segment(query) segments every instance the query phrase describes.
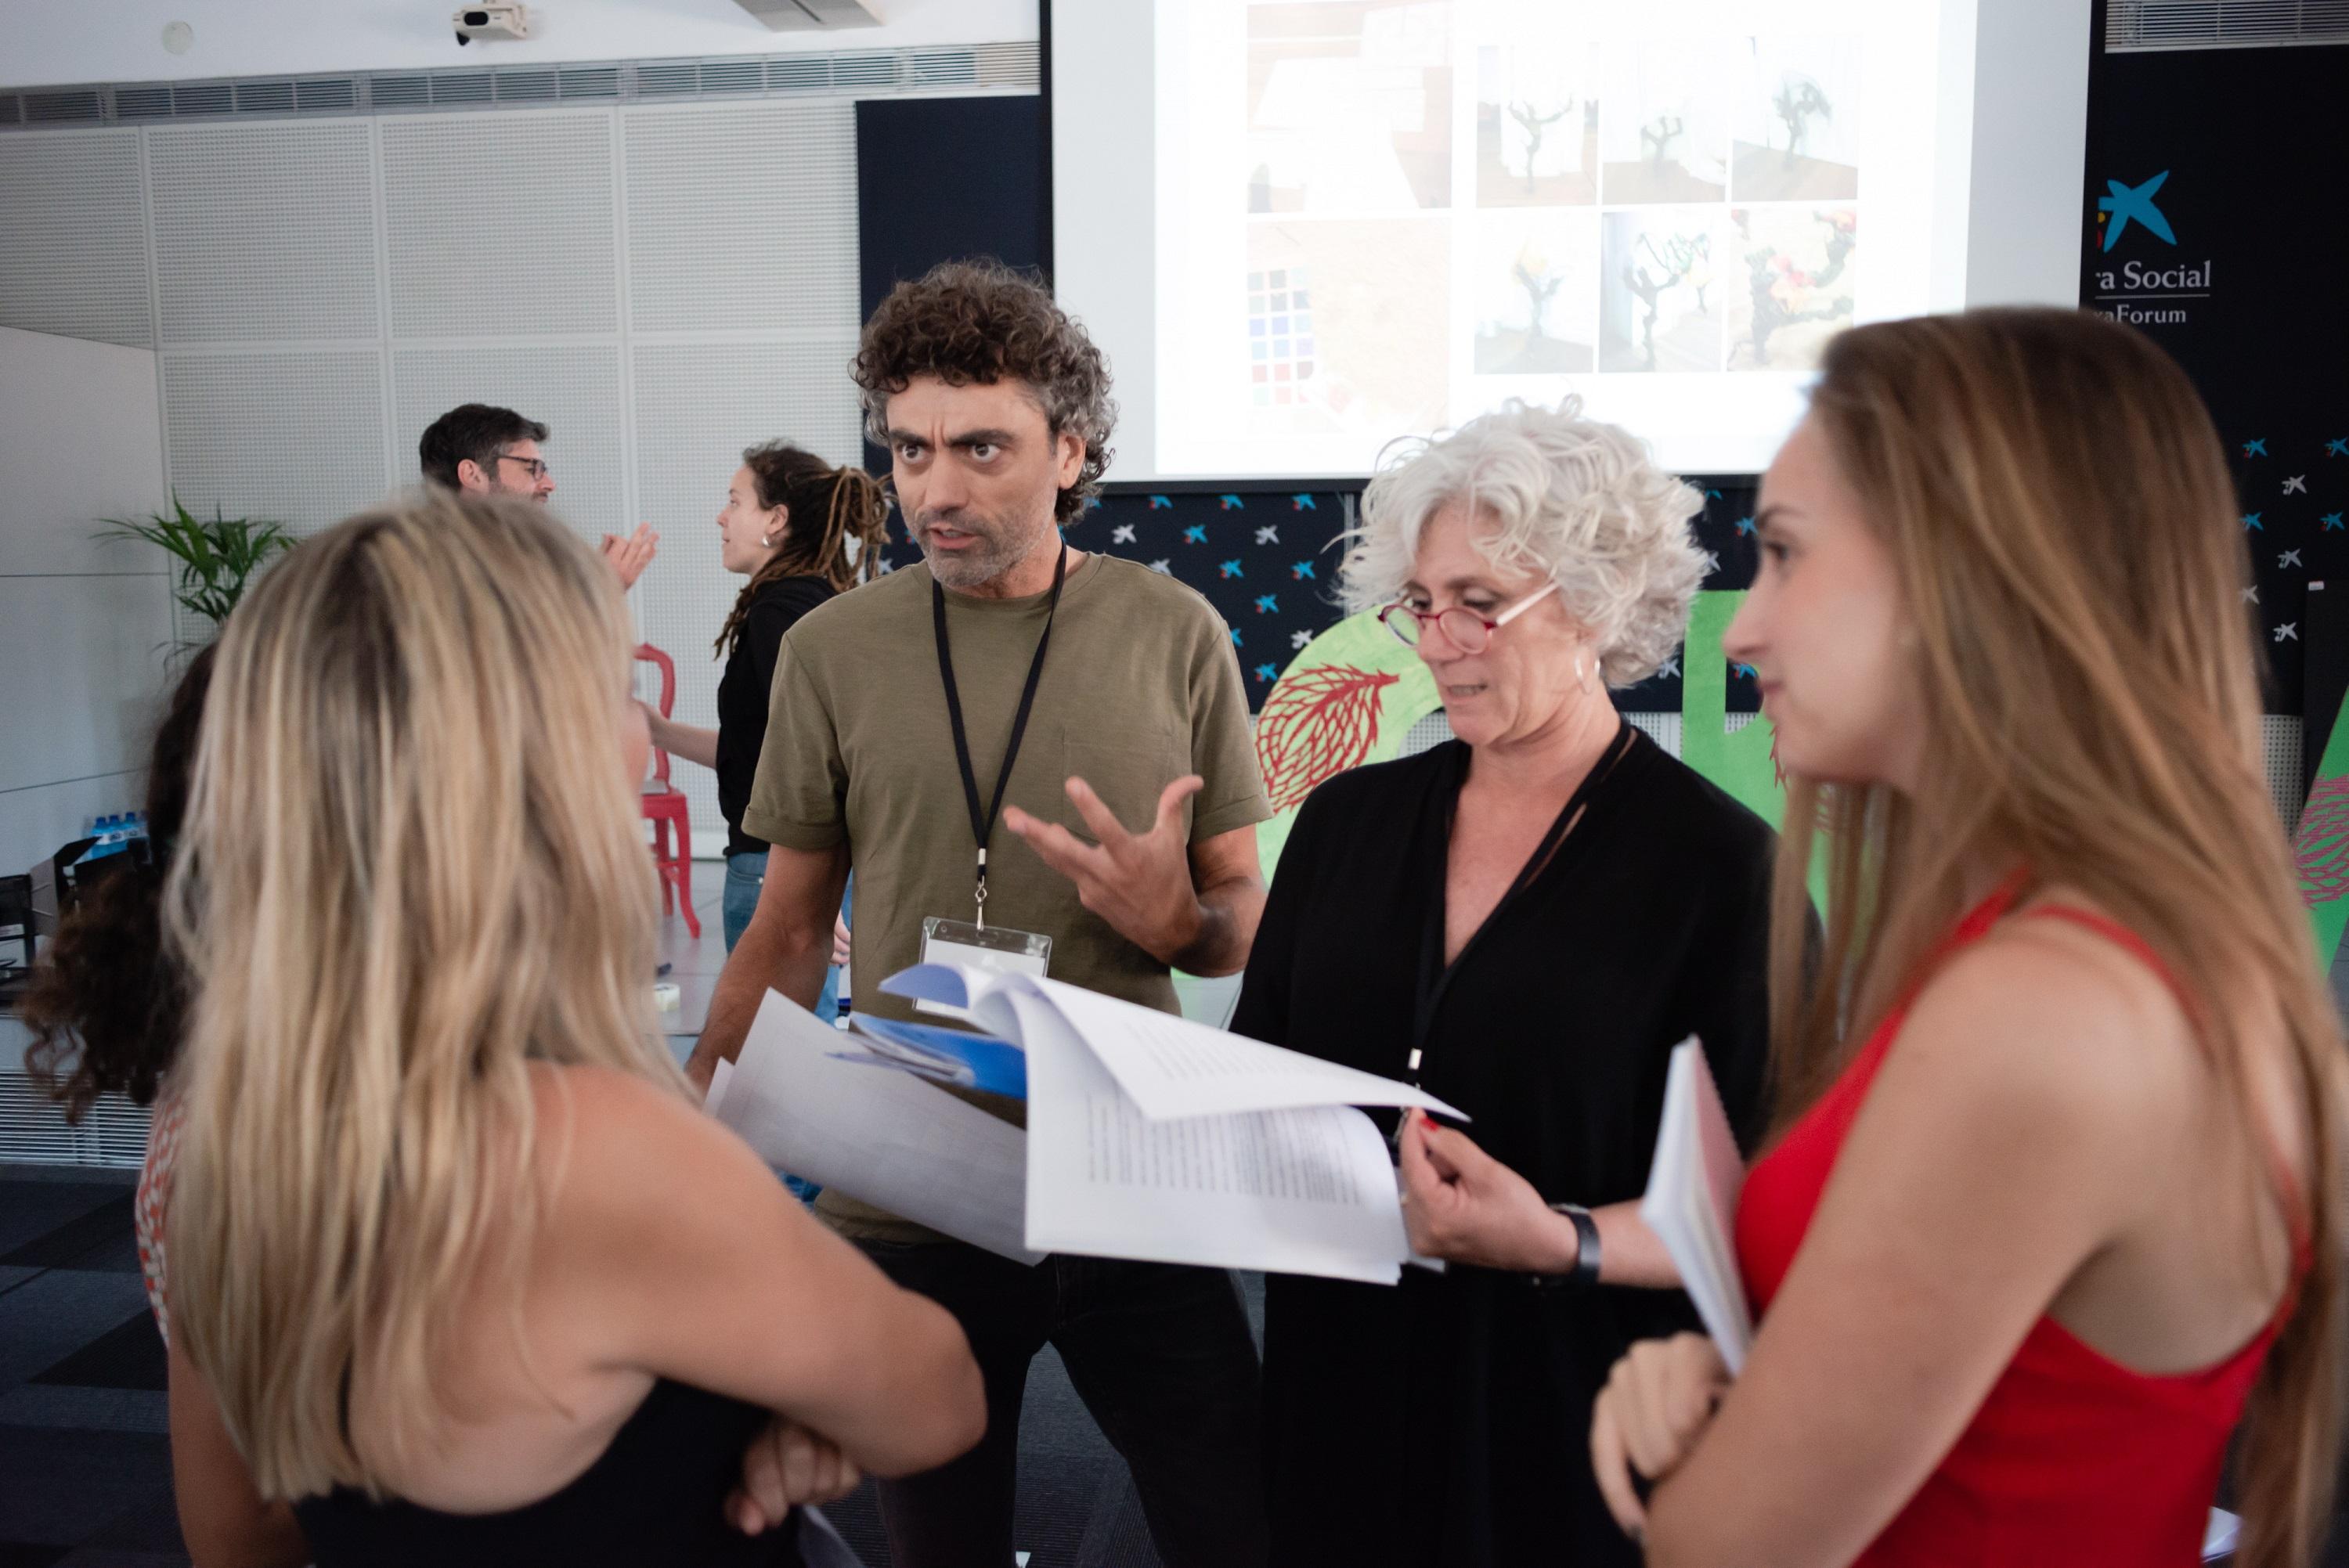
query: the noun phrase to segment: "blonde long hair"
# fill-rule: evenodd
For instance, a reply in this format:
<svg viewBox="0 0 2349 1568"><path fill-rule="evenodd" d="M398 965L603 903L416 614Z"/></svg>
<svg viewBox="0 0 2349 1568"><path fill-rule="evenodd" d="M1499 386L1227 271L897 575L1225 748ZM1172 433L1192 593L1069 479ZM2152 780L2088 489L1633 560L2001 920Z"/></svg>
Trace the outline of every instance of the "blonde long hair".
<svg viewBox="0 0 2349 1568"><path fill-rule="evenodd" d="M2313 1246L2294 1308L2253 1391L2239 1464L2247 1568L2304 1563L2322 1538L2339 1438L2342 1366L2343 1034L2316 959L2293 862L2262 779L2253 630L2242 604L2250 568L2223 452L2210 419L2179 367L2138 334L2081 313L2003 309L1868 325L1839 335L1829 346L1811 410L1896 564L1915 633L1929 753L1916 794L1792 783L1788 792L1773 926L1773 1017L1783 1125L1811 1103L1920 974L1962 905L1967 867L2020 861L2042 882L2077 889L2147 940L2190 996L2222 1109L2252 1151L2272 1147L2257 1112L2245 1019L2282 1018L2312 1161L2300 1212ZM1823 965L1806 981L1806 873L1818 833L1828 837L1831 892ZM2266 1194L2271 1168L2246 1170L2246 1193Z"/></svg>
<svg viewBox="0 0 2349 1568"><path fill-rule="evenodd" d="M656 886L618 746L631 641L609 571L535 507L438 492L354 518L300 546L260 583L228 622L202 733L186 835L166 894L171 934L202 987L191 1018L188 1119L170 1221L174 1336L206 1376L264 1496L292 1499L346 1484L382 1491L382 1476L443 1434L450 1405L435 1381L451 1305L491 1267L515 1287L538 1211L531 1063L597 1063L685 1089L655 1029L650 1000ZM356 1444L347 1420L355 1388L363 1391L380 1439Z"/></svg>

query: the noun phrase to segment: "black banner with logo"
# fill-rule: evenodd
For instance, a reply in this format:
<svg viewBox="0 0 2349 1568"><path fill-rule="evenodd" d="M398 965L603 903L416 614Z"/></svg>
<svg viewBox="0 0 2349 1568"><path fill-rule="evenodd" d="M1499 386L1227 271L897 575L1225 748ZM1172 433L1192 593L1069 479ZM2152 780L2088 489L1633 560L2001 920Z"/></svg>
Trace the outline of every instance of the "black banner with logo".
<svg viewBox="0 0 2349 1568"><path fill-rule="evenodd" d="M2242 526L2256 566L2256 607L2270 665L2269 711L2302 713L2310 634L2309 584L2331 580L2334 593L2349 587L2349 202L2341 195L2349 131L2344 110L2349 46L2094 54L2081 304L2145 331L2182 363L2203 394L2237 470Z"/></svg>

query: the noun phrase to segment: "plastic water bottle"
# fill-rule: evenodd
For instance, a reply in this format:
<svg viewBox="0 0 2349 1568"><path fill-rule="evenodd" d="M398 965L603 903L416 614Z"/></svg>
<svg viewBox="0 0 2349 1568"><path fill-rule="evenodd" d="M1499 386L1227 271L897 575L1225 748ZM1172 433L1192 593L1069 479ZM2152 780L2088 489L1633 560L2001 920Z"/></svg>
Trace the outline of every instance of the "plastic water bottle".
<svg viewBox="0 0 2349 1568"><path fill-rule="evenodd" d="M87 863L125 851L132 836L127 814L108 814L94 820L89 826L88 835L98 841L80 857L80 863Z"/></svg>

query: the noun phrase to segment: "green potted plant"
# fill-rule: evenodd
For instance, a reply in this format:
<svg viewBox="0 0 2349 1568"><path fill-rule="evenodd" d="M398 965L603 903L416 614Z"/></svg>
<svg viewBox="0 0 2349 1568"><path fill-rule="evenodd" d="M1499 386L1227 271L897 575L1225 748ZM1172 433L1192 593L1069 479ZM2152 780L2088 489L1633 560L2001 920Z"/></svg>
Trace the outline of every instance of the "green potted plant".
<svg viewBox="0 0 2349 1568"><path fill-rule="evenodd" d="M218 626L235 606L252 578L276 555L291 548L294 541L279 521L225 518L216 503L214 518L206 521L191 513L173 492L171 511L140 518L105 520L100 538L142 541L163 551L179 563L174 596L183 608Z"/></svg>

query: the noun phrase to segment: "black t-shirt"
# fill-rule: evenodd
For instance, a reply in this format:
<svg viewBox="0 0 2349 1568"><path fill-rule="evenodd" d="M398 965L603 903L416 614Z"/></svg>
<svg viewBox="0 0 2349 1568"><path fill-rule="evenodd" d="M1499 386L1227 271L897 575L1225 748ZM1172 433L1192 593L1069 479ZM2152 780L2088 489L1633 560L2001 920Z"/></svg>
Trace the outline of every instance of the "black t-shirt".
<svg viewBox="0 0 2349 1568"><path fill-rule="evenodd" d="M751 603L739 637L726 663L718 691L719 729L716 760L719 808L729 827L728 854L764 852L768 845L745 834L740 825L750 794L768 722L771 693L781 645L788 629L808 612L833 596L834 590L822 577L788 575L766 584Z"/></svg>
<svg viewBox="0 0 2349 1568"><path fill-rule="evenodd" d="M1757 817L1646 738L1636 735L1548 865L1463 949L1432 1019L1420 1081L1474 1119L1464 1132L1552 1201L1598 1206L1640 1196L1647 1183L1671 1047L1698 1034L1731 1118L1748 1142L1759 1129L1766 1051L1765 966L1775 834ZM1264 1371L1275 1562L1301 1565L1405 1562L1472 1568L1532 1563L1636 1568L1640 1553L1607 1516L1591 1475L1587 1437L1592 1398L1630 1340L1696 1325L1681 1293L1614 1287L1544 1292L1526 1278L1454 1264L1442 1275L1408 1266L1393 1288L1276 1274L1268 1281ZM1231 1026L1236 1032L1388 1077L1402 1076L1410 1052L1419 965L1430 921L1441 923L1452 816L1470 758L1456 740L1420 756L1339 774L1309 798L1282 851Z"/></svg>

